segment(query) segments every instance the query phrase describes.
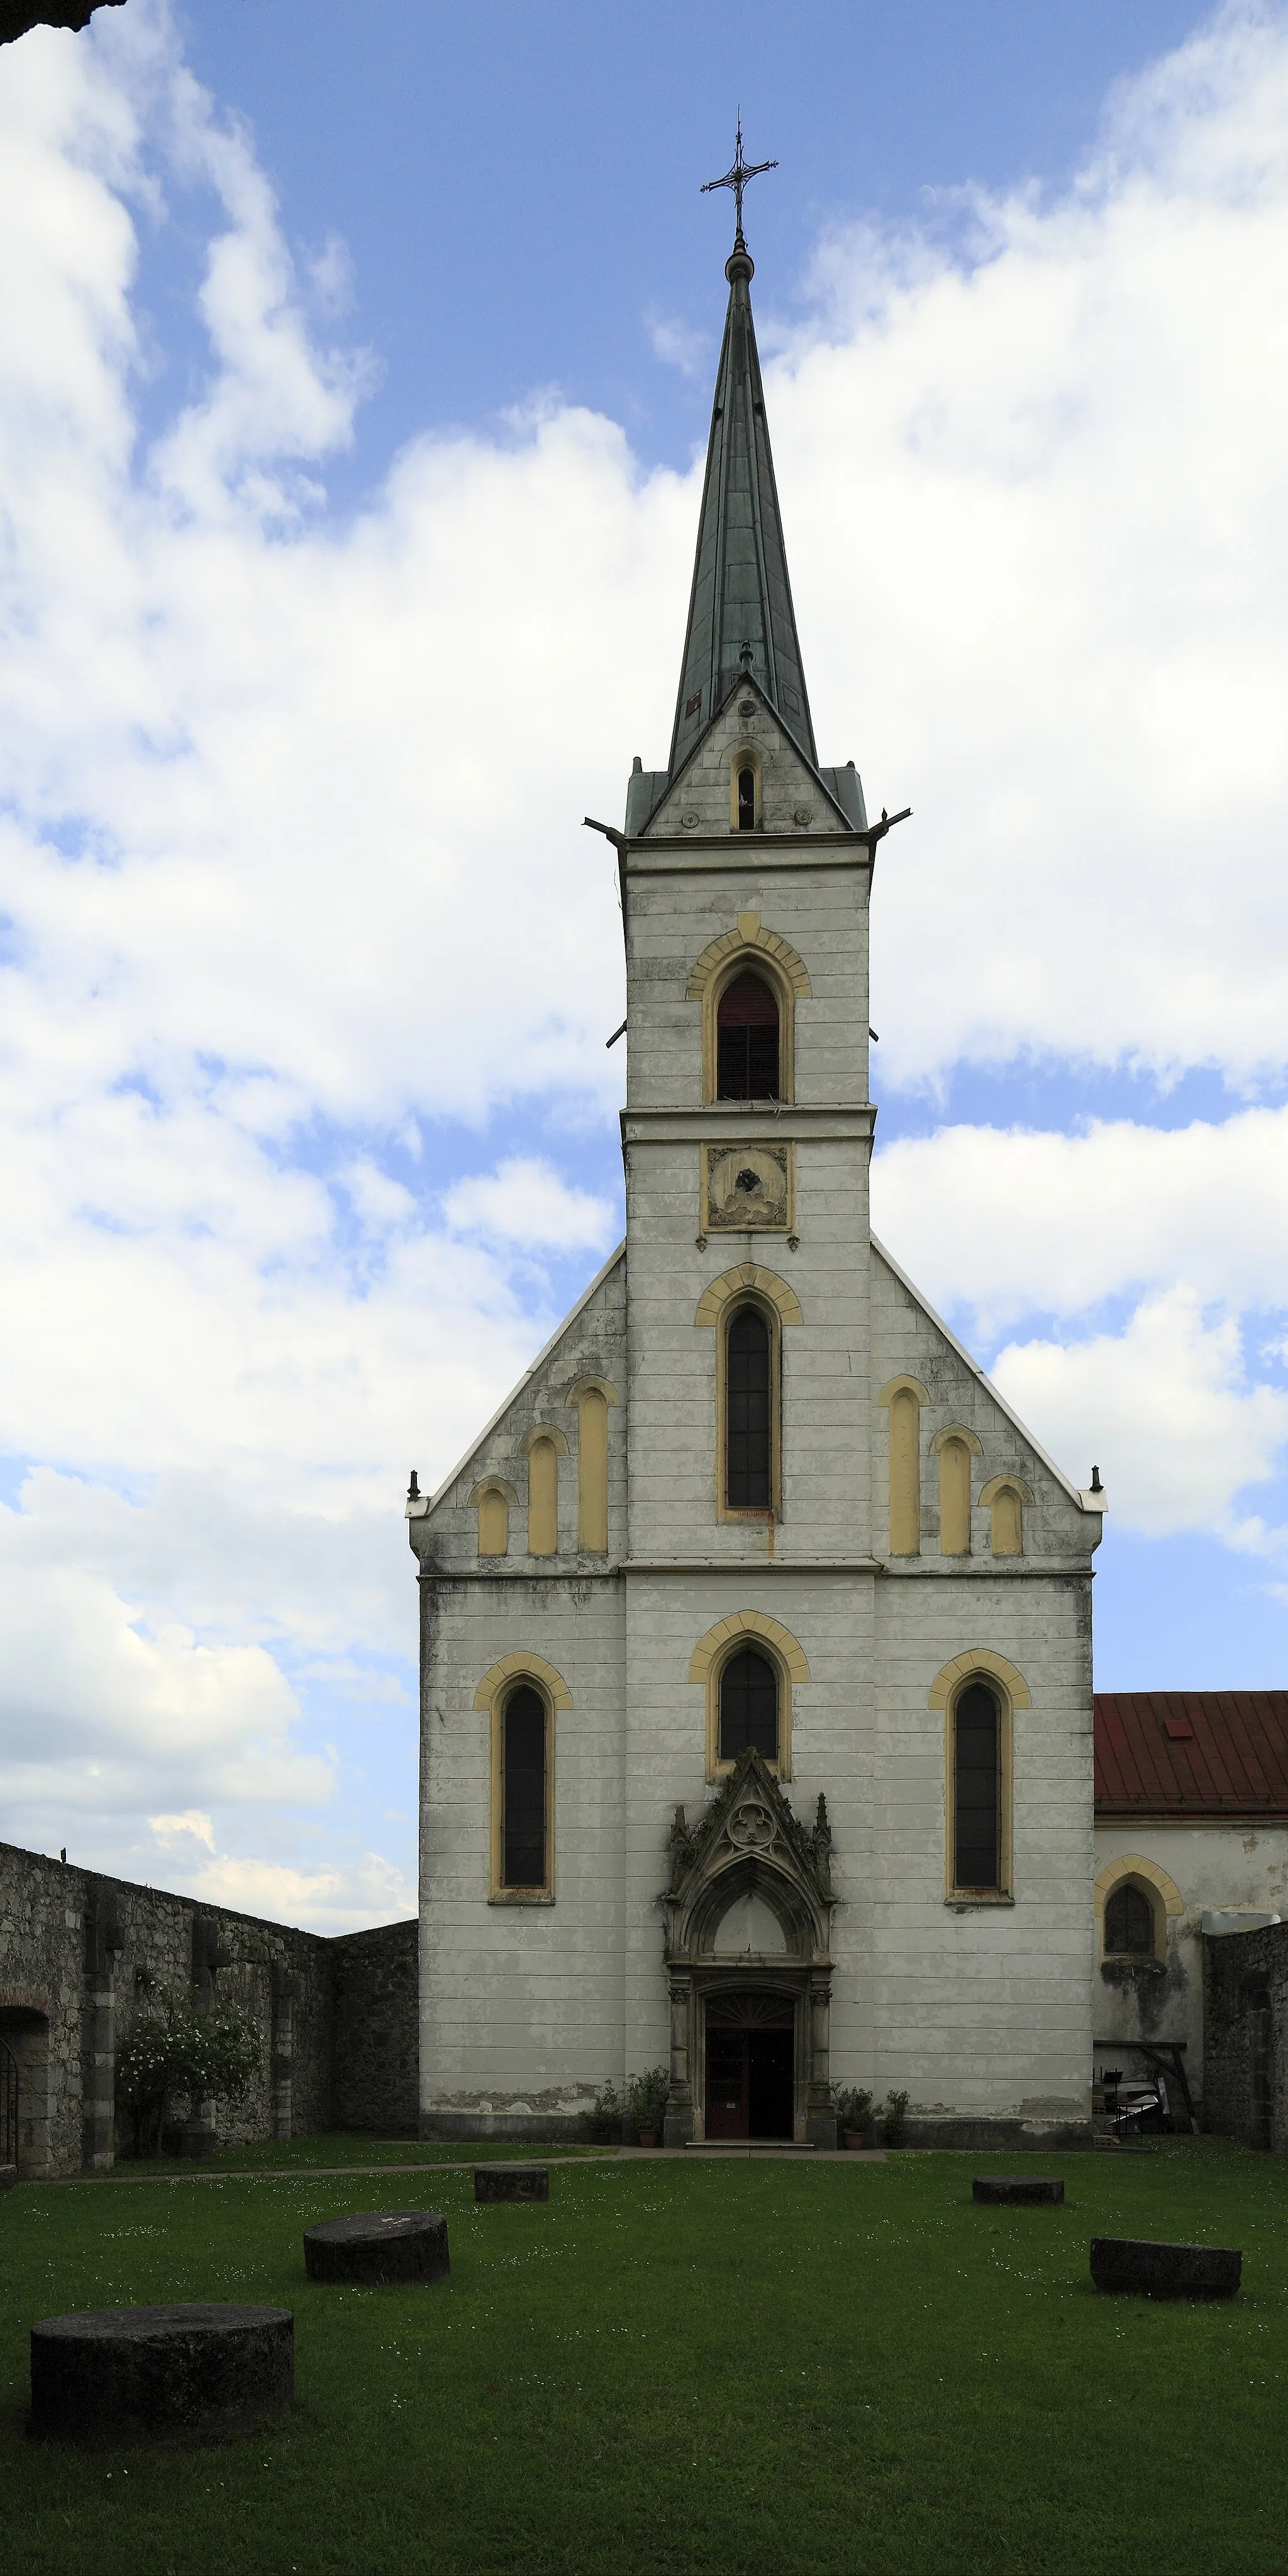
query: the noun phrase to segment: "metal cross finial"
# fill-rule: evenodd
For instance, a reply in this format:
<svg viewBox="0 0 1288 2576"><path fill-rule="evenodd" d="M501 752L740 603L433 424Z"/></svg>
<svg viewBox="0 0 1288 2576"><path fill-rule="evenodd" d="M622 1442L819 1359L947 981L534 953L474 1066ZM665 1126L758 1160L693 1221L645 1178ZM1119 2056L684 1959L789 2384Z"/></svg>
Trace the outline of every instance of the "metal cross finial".
<svg viewBox="0 0 1288 2576"><path fill-rule="evenodd" d="M757 165L745 165L743 158L743 140L739 113L736 132L736 150L735 161L729 172L717 179L702 185L700 192L705 193L728 187L734 191L736 210L736 225L735 248L745 248L742 219L743 192L750 179L778 166L776 158Z"/></svg>

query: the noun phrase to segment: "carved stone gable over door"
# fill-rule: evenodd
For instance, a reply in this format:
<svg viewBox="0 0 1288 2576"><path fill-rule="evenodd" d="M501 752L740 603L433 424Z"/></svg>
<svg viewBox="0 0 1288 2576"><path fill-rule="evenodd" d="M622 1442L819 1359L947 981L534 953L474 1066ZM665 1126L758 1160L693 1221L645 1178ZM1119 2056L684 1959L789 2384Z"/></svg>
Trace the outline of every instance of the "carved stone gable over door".
<svg viewBox="0 0 1288 2576"><path fill-rule="evenodd" d="M671 1879L664 1894L665 1954L671 2002L672 2064L665 2128L667 2145L707 2135L707 2026L792 2029L791 2134L797 2142L831 2147L837 2139L827 2056L830 1993L831 1837L822 1796L812 1830L806 1830L761 1754L749 1748L695 1827L678 1808L670 1837Z"/></svg>

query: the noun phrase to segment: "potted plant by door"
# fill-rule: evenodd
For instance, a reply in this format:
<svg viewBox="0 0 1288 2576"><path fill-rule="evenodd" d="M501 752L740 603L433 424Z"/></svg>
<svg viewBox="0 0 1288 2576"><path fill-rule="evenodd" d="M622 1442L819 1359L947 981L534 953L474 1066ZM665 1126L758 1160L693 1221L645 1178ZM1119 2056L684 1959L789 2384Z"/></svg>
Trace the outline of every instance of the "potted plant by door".
<svg viewBox="0 0 1288 2576"><path fill-rule="evenodd" d="M860 2151L873 2144L873 2096L870 2090L847 2088L836 2091L834 2096L838 2127L843 2146L848 2150Z"/></svg>
<svg viewBox="0 0 1288 2576"><path fill-rule="evenodd" d="M669 2068L659 2065L639 2076L629 2077L626 2087L624 2109L624 2129L627 2135L634 2129L641 2147L654 2149L659 2143L669 2087Z"/></svg>

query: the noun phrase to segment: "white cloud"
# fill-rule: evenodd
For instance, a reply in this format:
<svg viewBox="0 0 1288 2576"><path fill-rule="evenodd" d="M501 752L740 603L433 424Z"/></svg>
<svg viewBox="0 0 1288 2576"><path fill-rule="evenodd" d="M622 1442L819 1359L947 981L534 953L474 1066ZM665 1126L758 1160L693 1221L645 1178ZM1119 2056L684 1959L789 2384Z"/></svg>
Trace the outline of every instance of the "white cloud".
<svg viewBox="0 0 1288 2576"><path fill-rule="evenodd" d="M398 1870L378 1855L371 1852L355 1864L295 1868L262 1858L216 1859L198 1866L188 1891L210 1902L270 1918L283 1919L325 1934L342 1933L416 1912L416 1892Z"/></svg>
<svg viewBox="0 0 1288 2576"><path fill-rule="evenodd" d="M189 1837L204 1845L213 1856L215 1849L214 1829L210 1816L198 1810L188 1810L180 1814L160 1814L149 1816L147 1821L158 1846L166 1852L176 1847L184 1848Z"/></svg>
<svg viewBox="0 0 1288 2576"><path fill-rule="evenodd" d="M327 516L325 466L350 439L366 361L317 341L254 150L189 77L163 8L136 0L77 43L39 31L0 60L0 473L7 513L0 643L0 1027L0 1348L21 1358L0 1389L0 1447L43 1462L0 1527L11 1584L0 1784L11 1829L208 1813L218 1848L265 1849L264 1814L324 1813L336 1762L302 1722L289 1662L391 1657L412 1633L398 1494L413 1459L427 1484L459 1452L556 1318L523 1250L593 1255L612 1238L607 1205L535 1155L451 1183L414 1149L441 1122L540 1098L571 1120L610 1111L622 1069L602 1040L621 1012L621 928L610 856L579 819L618 806L630 754L664 756L697 507L697 473L642 472L617 424L559 403L535 405L497 436L414 440L350 524ZM1231 13L1117 101L1104 152L1065 195L977 205L978 255L855 236L827 246L821 310L768 370L769 405L822 756L860 758L872 800L916 807L877 870L874 1010L886 1076L930 1082L965 1055L1215 1063L1237 1080L1285 1058L1288 506L1283 477L1288 241L1288 33L1280 17ZM938 1294L1014 1320L1018 1298L1069 1314L1124 1283L1152 1289L1128 1334L1003 1360L1062 1454L1083 1455L1086 1426L1140 1383L1140 1465L1121 1468L1144 1526L1175 1507L1151 1483L1150 1440L1228 1516L1281 1437L1277 1392L1248 1384L1222 1304L1282 1302L1282 1125L1260 1112L1176 1139L935 1140L882 1161L892 1243ZM156 322L138 309L136 227L206 203L219 204L199 300L210 352L206 385L143 447L138 391ZM381 1907L381 1878L278 1853L280 1903ZM1206 1245L1186 1223L1186 1193L1211 1191L1221 1212ZM1184 1395L1165 1432L1165 1370Z"/></svg>
<svg viewBox="0 0 1288 2576"><path fill-rule="evenodd" d="M1075 1316L1104 1300L1179 1281L1228 1309L1279 1309L1288 1294L1288 1110L1281 1107L1165 1131L1128 1121L1092 1122L1078 1136L955 1125L926 1138L901 1140L876 1155L873 1168L874 1225L933 1300L973 1310L976 1328L989 1337L1028 1312Z"/></svg>
<svg viewBox="0 0 1288 2576"><path fill-rule="evenodd" d="M1042 1340L1007 1346L990 1372L1008 1400L1057 1457L1099 1463L1113 1512L1125 1525L1155 1537L1186 1531L1215 1530L1235 1544L1262 1545L1268 1534L1235 1508L1241 1489L1272 1478L1288 1438L1288 1392L1248 1382L1237 1320L1208 1321L1191 1291L1176 1289L1144 1300L1124 1331L1066 1345Z"/></svg>
<svg viewBox="0 0 1288 2576"><path fill-rule="evenodd" d="M610 1201L567 1186L547 1162L537 1158L514 1157L503 1162L492 1175L461 1179L447 1194L444 1211L454 1231L477 1234L490 1241L521 1246L557 1247L564 1252L607 1249L617 1226L617 1210Z"/></svg>

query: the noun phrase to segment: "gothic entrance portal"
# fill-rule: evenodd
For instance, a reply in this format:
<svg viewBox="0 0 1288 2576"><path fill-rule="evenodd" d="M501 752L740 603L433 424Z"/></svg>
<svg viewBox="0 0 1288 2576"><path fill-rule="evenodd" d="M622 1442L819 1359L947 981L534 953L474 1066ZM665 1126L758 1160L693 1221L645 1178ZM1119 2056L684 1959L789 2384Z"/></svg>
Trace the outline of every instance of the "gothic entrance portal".
<svg viewBox="0 0 1288 2576"><path fill-rule="evenodd" d="M708 2138L789 2139L794 2135L795 2015L790 1996L752 1992L711 1996L706 2007L706 2134Z"/></svg>
<svg viewBox="0 0 1288 2576"><path fill-rule="evenodd" d="M836 2144L836 2117L829 2076L831 1836L821 1795L812 1833L800 1824L762 1752L748 1745L695 1828L678 1808L670 1839L671 1882L664 1895L666 1964L671 2009L671 2068L664 2131L667 2146L703 2139L778 2139L827 2148Z"/></svg>

